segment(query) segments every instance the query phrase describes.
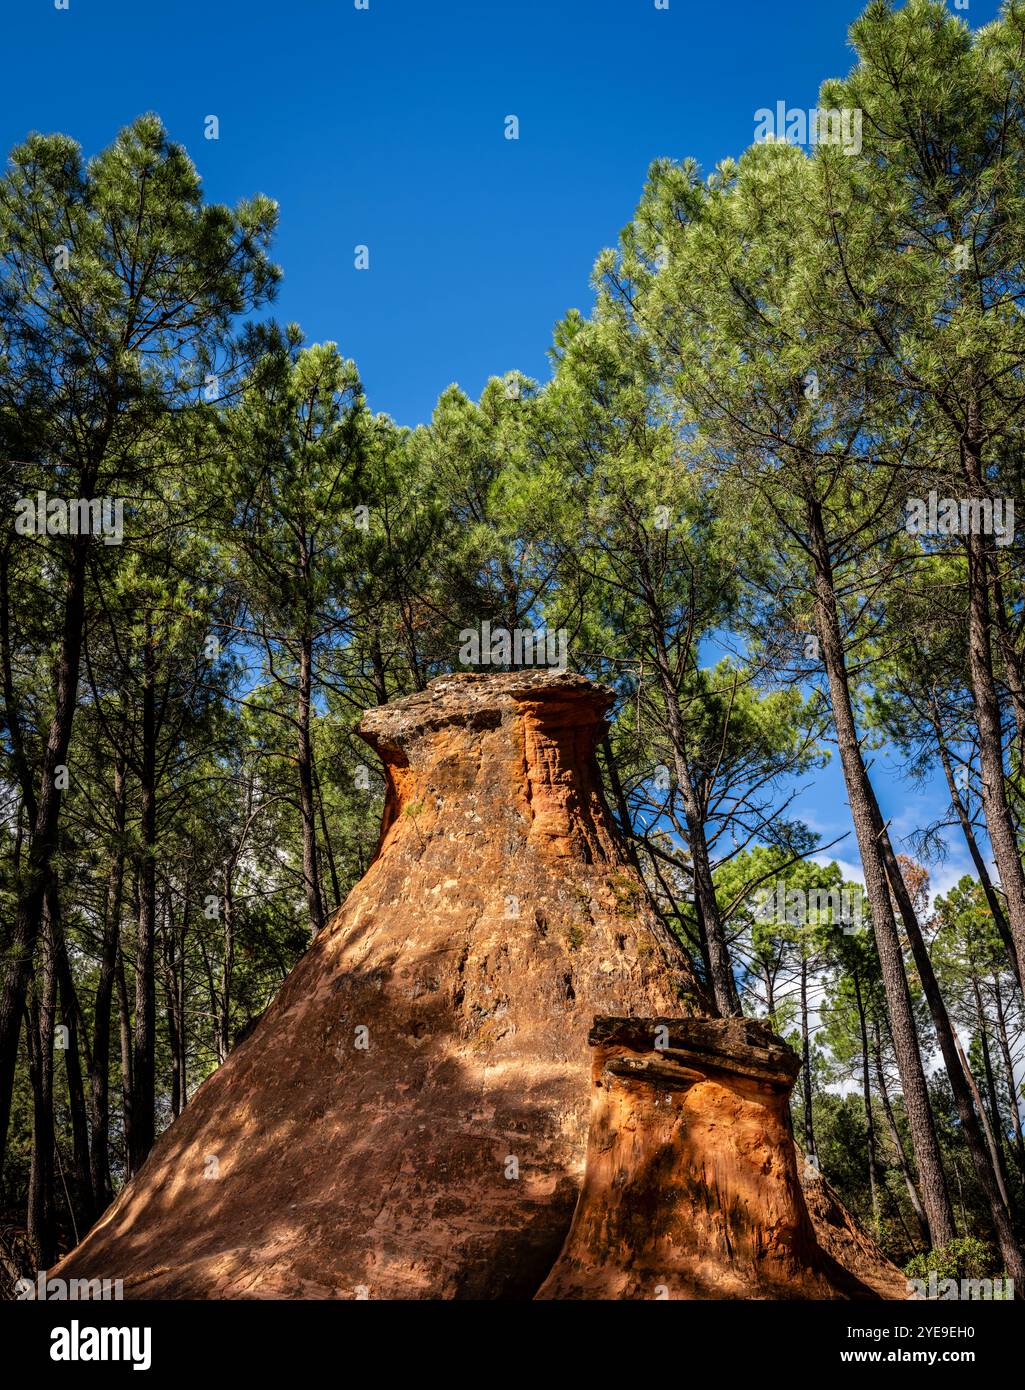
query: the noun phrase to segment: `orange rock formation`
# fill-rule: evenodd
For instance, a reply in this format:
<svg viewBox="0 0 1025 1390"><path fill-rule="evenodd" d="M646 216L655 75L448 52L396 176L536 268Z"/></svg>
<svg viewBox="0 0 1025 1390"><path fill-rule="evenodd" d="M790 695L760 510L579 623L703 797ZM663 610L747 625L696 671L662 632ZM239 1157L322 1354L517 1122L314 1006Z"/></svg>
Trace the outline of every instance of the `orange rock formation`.
<svg viewBox="0 0 1025 1390"><path fill-rule="evenodd" d="M381 843L371 868L297 965L252 1033L201 1087L112 1207L56 1273L124 1278L126 1297L532 1297L553 1262L568 1228L582 1174L589 1101L587 1034L595 1011L680 1012L701 990L661 939L602 801L593 749L612 695L575 675L540 671L506 675L445 677L422 693L366 713L360 730L385 763L387 794Z"/></svg>
<svg viewBox="0 0 1025 1390"><path fill-rule="evenodd" d="M762 1024L748 1019L641 1019L598 1017L590 1039L594 1048L592 1110L584 1186L564 1250L538 1295L541 1299L580 1298L790 1299L907 1297L904 1280L847 1218L830 1238L831 1251L823 1247L804 1197L789 1120L788 1099L800 1060Z"/></svg>
<svg viewBox="0 0 1025 1390"><path fill-rule="evenodd" d="M384 1298L533 1297L552 1267L567 1234L583 1175L591 1088L587 1035L595 1014L691 1016L708 1010L701 988L653 913L603 802L594 752L612 693L570 673L537 672L443 677L426 691L365 713L360 730L385 764L387 794L381 841L369 871L300 960L253 1031L203 1084L111 1208L53 1274L123 1279L127 1298ZM780 1101L761 1140L777 1165L794 1162Z"/></svg>

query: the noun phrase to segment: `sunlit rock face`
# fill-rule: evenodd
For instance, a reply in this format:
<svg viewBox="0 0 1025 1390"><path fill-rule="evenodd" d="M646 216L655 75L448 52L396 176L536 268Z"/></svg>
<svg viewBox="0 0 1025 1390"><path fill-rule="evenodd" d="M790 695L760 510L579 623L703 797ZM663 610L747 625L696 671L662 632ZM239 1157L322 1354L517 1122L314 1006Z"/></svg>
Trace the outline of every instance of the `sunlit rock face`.
<svg viewBox="0 0 1025 1390"><path fill-rule="evenodd" d="M847 1299L907 1297L902 1276L860 1232L814 1173L821 1238L802 1189L801 1164L791 1134L787 1101L801 1062L762 1024L748 1019L598 1018L592 1031L592 1110L584 1186L565 1247L537 1297L544 1299Z"/></svg>
<svg viewBox="0 0 1025 1390"><path fill-rule="evenodd" d="M360 731L383 761L388 789L381 840L372 866L294 969L254 1030L201 1087L111 1209L56 1272L67 1277L120 1277L131 1297L429 1298L534 1296L563 1245L582 1180L591 1090L588 1032L595 1014L682 1016L706 1010L700 987L661 931L602 799L595 753L612 693L568 672L446 676L418 694L365 713Z"/></svg>

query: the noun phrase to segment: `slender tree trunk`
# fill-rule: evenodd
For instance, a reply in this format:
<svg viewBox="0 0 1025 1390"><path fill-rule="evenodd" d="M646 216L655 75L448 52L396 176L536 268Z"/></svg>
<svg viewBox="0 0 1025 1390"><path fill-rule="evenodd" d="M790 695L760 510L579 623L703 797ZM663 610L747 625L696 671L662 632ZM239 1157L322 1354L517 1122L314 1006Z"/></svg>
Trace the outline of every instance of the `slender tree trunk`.
<svg viewBox="0 0 1025 1390"><path fill-rule="evenodd" d="M182 1107L181 1047L180 1038L181 1021L179 1016L176 959L177 951L173 928L169 918L165 916L163 935L164 953L163 987L168 1039L168 1048L171 1060L171 1112L173 1120L179 1117Z"/></svg>
<svg viewBox="0 0 1025 1390"><path fill-rule="evenodd" d="M84 1087L79 1052L78 1032L79 1006L65 940L56 883L51 880L46 892L46 914L48 934L59 991L63 1026L67 1031L64 1046L64 1057L73 1145L74 1167L74 1214L77 1230L83 1233L92 1225L96 1215L89 1156L89 1135Z"/></svg>
<svg viewBox="0 0 1025 1390"><path fill-rule="evenodd" d="M1025 763L1025 669L1023 669L1022 654L1015 646L1008 617L998 560L991 560L993 581L993 610L998 644L1002 660L1006 687L1010 695L1012 708L1014 712L1019 759Z"/></svg>
<svg viewBox="0 0 1025 1390"><path fill-rule="evenodd" d="M728 946L715 891L702 813L686 751L686 736L679 710L678 695L660 634L655 632L654 639L657 666L674 760L677 783L687 827L697 913L706 947L707 977L718 1014L724 1017L739 1016L742 1012L736 988Z"/></svg>
<svg viewBox="0 0 1025 1390"><path fill-rule="evenodd" d="M715 891L705 830L704 814L688 758L686 732L679 708L679 689L670 664L666 643L666 625L648 563L645 538L635 534L635 542L652 646L669 738L673 751L678 793L683 804L693 875L696 913L701 928L708 973L707 978L716 1009L721 1016L741 1016L742 1009L734 977L727 939Z"/></svg>
<svg viewBox="0 0 1025 1390"><path fill-rule="evenodd" d="M40 1005L34 977L30 983L25 1005L25 1038L30 1088L32 1096L32 1138L26 1210L26 1236L36 1270L46 1268L53 1259L52 1243L47 1232L47 1223L48 1156L52 1156L52 1134L43 1092L43 1079L41 1074Z"/></svg>
<svg viewBox="0 0 1025 1390"><path fill-rule="evenodd" d="M853 979L858 1016L862 1059L862 1085L868 1153L868 1172L874 1231L878 1238L880 1229L880 1213L878 1195L878 1161L871 1094L869 1049L866 1018L859 975L856 966L853 971Z"/></svg>
<svg viewBox="0 0 1025 1390"><path fill-rule="evenodd" d="M62 982L61 995L62 1009L68 1036L64 1055L72 1133L74 1164L74 1214L78 1233L84 1234L90 1227L98 1214L92 1188L86 1098L80 1055L76 1013L72 1002L66 997Z"/></svg>
<svg viewBox="0 0 1025 1390"><path fill-rule="evenodd" d="M1006 787L1000 705L994 678L990 632L991 618L985 536L969 533L965 538L968 568L969 670L979 742L983 806L991 845L1007 907L1007 916L1016 954L1018 979L1025 982L1025 877ZM970 496L984 496L982 460L977 448L970 438L962 443L962 460Z"/></svg>
<svg viewBox="0 0 1025 1390"><path fill-rule="evenodd" d="M225 869L224 882L223 954L219 1016L219 1061L223 1063L231 1049L231 1033L230 1024L234 969L235 907L233 884L232 863Z"/></svg>
<svg viewBox="0 0 1025 1390"><path fill-rule="evenodd" d="M1016 1162L1023 1180L1025 1180L1025 1139L1022 1128L1020 1105L1006 1023L1006 1018L998 974L994 973L993 980L999 1042L1006 1075Z"/></svg>
<svg viewBox="0 0 1025 1390"><path fill-rule="evenodd" d="M385 668L379 633L375 630L371 635L369 645L371 660L371 674L375 700L379 706L388 703L388 696L385 672Z"/></svg>
<svg viewBox="0 0 1025 1390"><path fill-rule="evenodd" d="M927 1248L930 1244L930 1235L926 1214L899 1135L886 1083L882 1059L882 1049L877 1022L874 1029L875 1045L874 1055L877 1082L885 1123L898 1165L904 1179L910 1202L917 1222L922 1243Z"/></svg>
<svg viewBox="0 0 1025 1390"><path fill-rule="evenodd" d="M681 743L674 748L674 759L687 828L696 900L700 908L699 919L703 924L707 950L709 981L717 1009L721 1016L740 1016L742 1011L734 977L727 939L716 896L703 819L693 784L688 760L683 750L682 730L677 712L670 722L678 726Z"/></svg>
<svg viewBox="0 0 1025 1390"><path fill-rule="evenodd" d="M813 1113L813 1094L811 1068L807 986L808 968L807 957L802 945L800 977L800 999L801 1021L803 1098L804 1102L804 1144L807 1158L817 1169L818 1161L814 1134Z"/></svg>
<svg viewBox="0 0 1025 1390"><path fill-rule="evenodd" d="M314 789L324 847L325 856L327 860L333 895L333 906L336 910L341 902L341 891L333 849L325 812L323 795L315 756L312 761Z"/></svg>
<svg viewBox="0 0 1025 1390"><path fill-rule="evenodd" d="M133 1054L132 1041L133 1033L130 997L126 976L123 952L119 944L117 952L117 963L116 980L118 996L119 1026L119 1040L121 1064L122 1108L125 1154L125 1161L130 1170L134 1131L133 1116Z"/></svg>
<svg viewBox="0 0 1025 1390"><path fill-rule="evenodd" d="M950 1021L911 899L873 793L872 814L892 893L900 913L932 1020L976 1177L988 1203L998 1243L1007 1269L1017 1287L1025 1293L1025 1262L1015 1234L999 1169L994 1163L992 1138L985 1135L988 1125L970 1070Z"/></svg>
<svg viewBox="0 0 1025 1390"><path fill-rule="evenodd" d="M28 1235L39 1269L46 1269L54 1262L56 1253L54 1190L53 1053L57 982L49 941L43 941L37 991L33 990L29 1013L29 1026L31 1031L30 1070L33 1098L33 1140L27 1224Z"/></svg>
<svg viewBox="0 0 1025 1390"><path fill-rule="evenodd" d="M969 1063L959 1040L955 1038L965 1080L973 1097L985 1134L990 1156L990 1164L993 1171L998 1192L1005 1211L1009 1213L1009 1202L1002 1175L1002 1165L999 1160L997 1144Z"/></svg>
<svg viewBox="0 0 1025 1390"><path fill-rule="evenodd" d="M885 1170L882 1175L881 1190L895 1219L901 1227L907 1242L908 1251L913 1251L917 1249L916 1241L908 1225L901 1207L885 1179Z"/></svg>
<svg viewBox="0 0 1025 1390"><path fill-rule="evenodd" d="M111 863L107 882L102 943L94 1007L94 1024L90 1079L92 1130L90 1161L92 1184L98 1211L104 1211L113 1199L109 1157L109 1097L110 1043L113 995L115 986L124 882L124 843L126 808L124 759L119 756L115 758L113 797L113 839Z"/></svg>
<svg viewBox="0 0 1025 1390"><path fill-rule="evenodd" d="M676 896L670 884L666 882L657 859L652 856L650 860L652 874L663 893L669 911L676 919L678 934L670 927L654 894L649 891L648 896L655 914L653 933L670 968L686 963L689 974L694 971L684 943L692 937L688 926L676 903ZM600 743L628 859L639 874L647 889L649 877L642 868L633 834L629 809L619 775L610 739L606 734ZM704 933L699 931L699 947L702 951L704 969L703 980L707 982L709 975ZM701 1003L711 1009L711 1000L706 997Z"/></svg>
<svg viewBox="0 0 1025 1390"><path fill-rule="evenodd" d="M317 935L324 925L325 916L319 875L312 765L311 721L312 685L312 640L304 635L301 641L300 654L297 721L298 731L298 746L297 753L302 831L303 875L312 935Z"/></svg>
<svg viewBox="0 0 1025 1390"><path fill-rule="evenodd" d="M623 840L630 861L637 870L641 871L640 862L632 836L633 826L628 805L620 777L611 740L606 732L601 741L601 749Z"/></svg>
<svg viewBox="0 0 1025 1390"><path fill-rule="evenodd" d="M905 969L873 812L874 798L866 771L851 702L841 626L834 593L832 567L820 504L814 499L807 503L808 530L815 561L815 596L817 624L827 676L841 763L861 858L889 1012L892 1034L932 1243L943 1245L955 1236L954 1220L927 1088Z"/></svg>
<svg viewBox="0 0 1025 1390"><path fill-rule="evenodd" d="M186 894L182 912L181 928L178 940L178 968L175 985L179 1049L177 1070L179 1075L181 1104L183 1110L188 1102L188 1043L189 1039L187 1011L187 956L190 910L188 880L186 880ZM170 899L168 905L169 919L169 928L173 930Z"/></svg>
<svg viewBox="0 0 1025 1390"><path fill-rule="evenodd" d="M764 960L763 968L766 996L766 1010L769 1026L775 1031L776 1027L775 1016L774 970L770 968L770 963Z"/></svg>
<svg viewBox="0 0 1025 1390"><path fill-rule="evenodd" d="M40 789L10 947L7 952L0 991L0 1166L5 1153L20 1032L27 987L41 925L45 892L56 848L66 762L76 705L84 623L88 535L69 539L70 560L59 654L56 665L55 701L42 762Z"/></svg>
<svg viewBox="0 0 1025 1390"><path fill-rule="evenodd" d="M131 1173L139 1171L155 1140L155 1066L156 1010L155 975L157 810L156 799L156 662L152 624L147 616L143 663L140 770L142 854L139 872L139 901L135 969L136 990L134 1024Z"/></svg>
<svg viewBox="0 0 1025 1390"><path fill-rule="evenodd" d="M1008 1180L1003 1145L1005 1138L1005 1128L999 1105L988 1035L988 1020L985 1013L978 979L973 970L971 979L976 1010L983 1064L983 1070L987 1091L989 1123L987 1133L993 1158L993 1164L1005 1206L1010 1210L1010 1201L1008 1195ZM980 1097L977 1102L981 1114L985 1114Z"/></svg>
<svg viewBox="0 0 1025 1390"><path fill-rule="evenodd" d="M1018 962L1014 942L1001 904L991 879L987 865L978 845L972 824L956 783L935 698L930 694L931 713L930 718L937 741L937 746L951 798L952 806L957 816L970 855L995 924L1007 951L1011 968L1021 989Z"/></svg>

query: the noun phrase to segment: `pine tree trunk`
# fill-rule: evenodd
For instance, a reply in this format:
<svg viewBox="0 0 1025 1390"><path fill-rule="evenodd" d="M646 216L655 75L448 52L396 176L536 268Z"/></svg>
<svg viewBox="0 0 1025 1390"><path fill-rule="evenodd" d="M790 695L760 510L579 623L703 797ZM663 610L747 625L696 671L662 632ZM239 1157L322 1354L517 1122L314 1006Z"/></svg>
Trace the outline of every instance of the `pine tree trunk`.
<svg viewBox="0 0 1025 1390"><path fill-rule="evenodd" d="M686 732L679 708L679 693L666 648L666 624L662 614L656 585L651 576L644 537L636 535L635 544L652 647L677 780L677 791L682 801L687 830L694 885L696 915L700 926L707 983L719 1016L742 1016L742 1009L733 973L728 944L715 890L705 830L704 814L688 758Z"/></svg>
<svg viewBox="0 0 1025 1390"><path fill-rule="evenodd" d="M21 1025L27 988L43 917L44 896L56 848L62 796L58 769L66 765L77 698L84 620L88 535L69 540L71 554L59 653L56 665L55 701L43 757L39 794L10 946L7 952L0 996L0 1167L5 1153Z"/></svg>
<svg viewBox="0 0 1025 1390"><path fill-rule="evenodd" d="M106 892L100 960L94 1006L94 1022L90 1077L92 1128L90 1163L92 1184L98 1213L104 1211L113 1199L109 1157L109 1099L110 1043L113 995L115 986L124 882L125 784L124 758L115 759L114 777L113 828L114 845Z"/></svg>
<svg viewBox="0 0 1025 1390"><path fill-rule="evenodd" d="M54 1190L53 1053L56 1000L56 975L48 942L44 940L36 989L32 993L29 1011L30 1045L29 1054L33 1104L33 1137L27 1220L28 1238L36 1259L38 1269L46 1269L54 1262L56 1254L56 1238Z"/></svg>
<svg viewBox="0 0 1025 1390"><path fill-rule="evenodd" d="M233 862L225 869L223 903L223 952L219 1010L219 1061L223 1063L231 1049L231 1032L230 1025L234 970L235 912L232 870L234 866Z"/></svg>
<svg viewBox="0 0 1025 1390"><path fill-rule="evenodd" d="M975 1175L988 1203L997 1239L1007 1270L1019 1289L1025 1291L1025 1262L1011 1222L1006 1194L993 1150L992 1136L985 1136L988 1125L970 1070L950 1021L911 899L873 793L872 810L876 833L893 896L898 906L924 995L927 1001Z"/></svg>
<svg viewBox="0 0 1025 1390"><path fill-rule="evenodd" d="M331 882L333 899L333 909L337 909L341 904L342 898L336 864L324 806L324 800L316 760L313 756L312 765L314 791L323 841L325 855Z"/></svg>
<svg viewBox="0 0 1025 1390"><path fill-rule="evenodd" d="M139 872L139 901L135 969L136 994L134 1022L131 1173L139 1171L155 1140L155 1070L156 1002L155 977L157 811L156 798L156 665L151 622L147 619L143 661L141 741L139 774L141 798L142 855Z"/></svg>
<svg viewBox="0 0 1025 1390"><path fill-rule="evenodd" d="M951 803L960 824L964 838L996 927L1006 948L1011 969L1021 989L1021 981L1014 942L1002 907L992 882L986 862L979 848L972 824L956 783L944 734L935 698L930 695L931 710L930 718L937 741L937 746L951 798Z"/></svg>
<svg viewBox="0 0 1025 1390"><path fill-rule="evenodd" d="M993 979L998 1030L998 1036L1007 1082L1014 1140L1014 1151L1018 1168L1023 1179L1025 1179L1025 1139L1022 1128L1020 1106L1006 1024L1006 1019L998 975L994 973Z"/></svg>
<svg viewBox="0 0 1025 1390"><path fill-rule="evenodd" d="M1003 663L1004 682L1009 693L1014 714L1019 760L1025 762L1025 673L1023 669L1022 654L1015 646L1006 607L998 562L994 558L991 562L993 583L993 607L997 640Z"/></svg>
<svg viewBox="0 0 1025 1390"><path fill-rule="evenodd" d="M776 1031L774 981L773 971L769 967L768 962L764 962L764 976L766 995L766 1012L769 1026Z"/></svg>
<svg viewBox="0 0 1025 1390"><path fill-rule="evenodd" d="M708 981L719 1016L739 1016L742 1012L734 978L726 936L717 900L705 833L704 818L693 780L686 749L686 736L679 710L677 690L664 648L661 632L653 633L656 662L674 760L678 792L682 802L687 828L696 904L707 950Z"/></svg>
<svg viewBox="0 0 1025 1390"><path fill-rule="evenodd" d="M868 1154L868 1172L874 1232L878 1238L880 1228L880 1214L878 1196L878 1161L871 1095L869 1049L866 1017L858 972L856 967L853 971L853 979L859 1023L862 1058L862 1084Z"/></svg>
<svg viewBox="0 0 1025 1390"><path fill-rule="evenodd" d="M375 700L378 705L385 705L388 701L388 696L384 662L379 633L375 630L372 634L370 640L371 674Z"/></svg>
<svg viewBox="0 0 1025 1390"><path fill-rule="evenodd" d="M325 916L319 874L312 764L311 723L312 679L312 640L304 636L301 642L300 653L297 718L298 734L297 754L302 835L303 876L312 936L318 935L324 924Z"/></svg>
<svg viewBox="0 0 1025 1390"><path fill-rule="evenodd" d="M123 952L119 944L117 955L116 981L118 996L119 1028L119 1039L121 1066L122 1112L126 1166L130 1169L134 1130L133 1117L133 1058L132 1039L133 1035L130 996L127 983Z"/></svg>
<svg viewBox="0 0 1025 1390"><path fill-rule="evenodd" d="M46 912L48 932L60 997L62 1021L67 1033L64 1057L73 1145L75 1218L78 1232L84 1234L92 1224L97 1214L92 1184L89 1150L89 1135L85 1094L79 1053L78 1028L80 1010L65 939L56 884L51 881L46 894Z"/></svg>
<svg viewBox="0 0 1025 1390"><path fill-rule="evenodd" d="M886 996L895 1051L932 1243L941 1246L955 1237L955 1225L929 1098L903 959L873 813L874 799L865 766L852 709L842 634L833 585L832 566L819 502L812 500L807 503L808 532L815 561L815 600L818 632L827 676L840 758L862 863Z"/></svg>
<svg viewBox="0 0 1025 1390"><path fill-rule="evenodd" d="M803 1127L806 1156L817 1169L818 1163L814 1132L813 1113L813 1100L808 1013L807 978L807 958L802 947L800 978L800 995L802 1054L802 1074L804 1109L804 1120Z"/></svg>
<svg viewBox="0 0 1025 1390"><path fill-rule="evenodd" d="M189 906L187 900L183 909L182 924L178 940L178 968L175 980L175 990L179 1047L177 1068L180 1086L180 1102L183 1109L188 1104L188 1021L186 1008L187 1000L187 969L186 944L188 929ZM173 922L169 916L169 926L173 931Z"/></svg>
<svg viewBox="0 0 1025 1390"><path fill-rule="evenodd" d="M700 905L700 916L707 944L708 978L719 1014L723 1016L741 1016L742 1010L734 979L728 944L718 904L707 846L704 823L693 787L688 760L679 750L674 753L679 788L683 801L693 873L695 896Z"/></svg>
<svg viewBox="0 0 1025 1390"><path fill-rule="evenodd" d="M1007 915L1015 950L1018 979L1025 982L1025 878L1005 783L1001 711L993 673L989 581L985 536L969 533L965 538L968 568L969 670L978 734L982 780L982 800L991 845L1007 907ZM984 496L982 461L977 448L970 439L962 443L962 460L970 497Z"/></svg>
<svg viewBox="0 0 1025 1390"><path fill-rule="evenodd" d="M163 988L168 1040L168 1049L171 1060L171 1093L170 1098L172 1119L178 1118L182 1108L180 1023L177 996L176 961L176 945L173 932L165 922L164 940L165 944L164 955Z"/></svg>
<svg viewBox="0 0 1025 1390"><path fill-rule="evenodd" d="M877 1082L886 1126L898 1165L902 1174L923 1245L928 1248L930 1241L927 1218L897 1127L890 1100L883 1067L881 1041L879 1035L878 1022L874 1030L874 1057Z"/></svg>
<svg viewBox="0 0 1025 1390"><path fill-rule="evenodd" d="M1005 1131L998 1100L988 1034L987 1020L983 1004L979 981L973 970L971 982L973 989L983 1062L983 1070L987 1092L989 1122L987 1132L993 1158L993 1164L1005 1206L1010 1210L1010 1202L1008 1196L1008 1179L1003 1146ZM979 1104L980 1113L985 1114L980 1099Z"/></svg>

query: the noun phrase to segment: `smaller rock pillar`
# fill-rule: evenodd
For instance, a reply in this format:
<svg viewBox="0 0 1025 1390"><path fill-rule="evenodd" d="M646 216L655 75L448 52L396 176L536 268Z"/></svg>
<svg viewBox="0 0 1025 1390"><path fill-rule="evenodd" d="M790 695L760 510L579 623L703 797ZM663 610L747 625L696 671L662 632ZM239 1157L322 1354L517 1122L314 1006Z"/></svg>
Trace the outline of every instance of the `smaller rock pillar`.
<svg viewBox="0 0 1025 1390"><path fill-rule="evenodd" d="M880 1297L821 1249L803 1197L787 1102L800 1066L798 1057L762 1023L747 1019L597 1017L588 1038L593 1049L592 1103L584 1185L562 1253L536 1297L543 1299L590 1298L784 1299Z"/></svg>

